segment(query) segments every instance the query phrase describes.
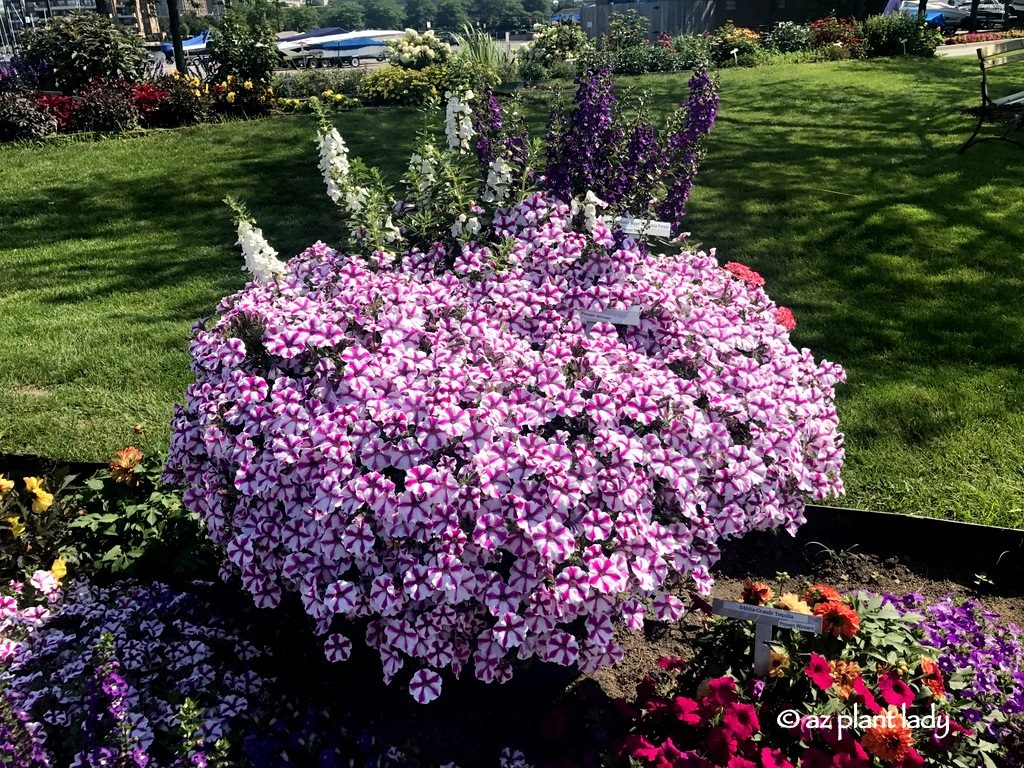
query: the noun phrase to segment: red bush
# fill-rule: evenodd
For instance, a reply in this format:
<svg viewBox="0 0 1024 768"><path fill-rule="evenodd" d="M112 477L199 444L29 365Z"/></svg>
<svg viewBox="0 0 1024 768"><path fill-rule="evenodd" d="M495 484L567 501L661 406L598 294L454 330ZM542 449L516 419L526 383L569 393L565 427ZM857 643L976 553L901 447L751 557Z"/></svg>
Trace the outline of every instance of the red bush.
<svg viewBox="0 0 1024 768"><path fill-rule="evenodd" d="M80 104L79 100L72 97L58 94L38 94L32 98L36 104L54 117L57 122L57 128L59 132L65 132L73 130L75 116Z"/></svg>

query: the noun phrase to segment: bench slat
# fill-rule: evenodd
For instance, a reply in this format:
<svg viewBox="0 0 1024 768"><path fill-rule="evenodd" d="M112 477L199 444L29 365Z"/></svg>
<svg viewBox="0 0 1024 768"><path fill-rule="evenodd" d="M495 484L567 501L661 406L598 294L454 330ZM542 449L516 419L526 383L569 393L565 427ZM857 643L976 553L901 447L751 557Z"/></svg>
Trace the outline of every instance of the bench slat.
<svg viewBox="0 0 1024 768"><path fill-rule="evenodd" d="M998 99L992 100L991 104L998 106L1006 106L1019 104L1024 105L1024 92L1014 94Z"/></svg>
<svg viewBox="0 0 1024 768"><path fill-rule="evenodd" d="M1024 60L1024 52L1001 56L997 58L982 58L982 65L985 69L989 69L1023 60Z"/></svg>

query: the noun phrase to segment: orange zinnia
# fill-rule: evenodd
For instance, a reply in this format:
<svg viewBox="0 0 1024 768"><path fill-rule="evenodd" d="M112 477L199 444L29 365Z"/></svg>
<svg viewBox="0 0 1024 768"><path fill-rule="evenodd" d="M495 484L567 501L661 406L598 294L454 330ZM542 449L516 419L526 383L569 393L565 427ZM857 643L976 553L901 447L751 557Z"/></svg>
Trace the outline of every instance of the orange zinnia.
<svg viewBox="0 0 1024 768"><path fill-rule="evenodd" d="M856 662L841 660L829 662L833 681L836 687L837 693L840 699L844 701L848 699L852 692L857 681L862 676L862 670Z"/></svg>
<svg viewBox="0 0 1024 768"><path fill-rule="evenodd" d="M129 485L133 485L138 481L134 470L143 459L143 454L136 448L130 446L117 452L109 464L109 468L113 479L117 482Z"/></svg>
<svg viewBox="0 0 1024 768"><path fill-rule="evenodd" d="M857 613L849 606L837 601L831 600L826 602L821 602L814 606L814 614L823 617L822 632L838 637L850 638L859 631L860 619Z"/></svg>
<svg viewBox="0 0 1024 768"><path fill-rule="evenodd" d="M941 697L945 695L944 680L942 673L935 661L927 657L921 657L920 664L923 677L921 681L925 686L929 688L936 697Z"/></svg>
<svg viewBox="0 0 1024 768"><path fill-rule="evenodd" d="M904 761L913 744L913 737L897 707L890 707L887 713L875 716L873 726L868 729L862 739L861 744L866 751L875 756L892 764L898 764Z"/></svg>
<svg viewBox="0 0 1024 768"><path fill-rule="evenodd" d="M764 605L771 600L774 594L770 587L761 582L755 582L748 578L744 580L741 598L744 603L752 605Z"/></svg>
<svg viewBox="0 0 1024 768"><path fill-rule="evenodd" d="M840 594L837 590L830 586L822 584L813 584L805 590L801 597L805 602L813 606L815 603L830 601L841 601L842 599Z"/></svg>

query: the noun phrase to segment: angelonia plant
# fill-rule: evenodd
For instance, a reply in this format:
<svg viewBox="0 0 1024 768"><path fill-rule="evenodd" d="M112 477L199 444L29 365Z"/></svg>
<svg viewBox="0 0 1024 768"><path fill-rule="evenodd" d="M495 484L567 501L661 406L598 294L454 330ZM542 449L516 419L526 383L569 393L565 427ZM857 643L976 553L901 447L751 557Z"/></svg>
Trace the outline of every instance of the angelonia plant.
<svg viewBox="0 0 1024 768"><path fill-rule="evenodd" d="M772 303L757 272L736 263L721 267L713 252L650 253L651 238L623 231L620 218L672 210L676 226L696 165L688 159L713 121L715 96L705 75L695 75L691 99L656 143L676 165L657 174L630 169L651 161L639 146L649 130L607 128L619 118L586 94L610 92L604 72L582 76L575 110L562 116L560 140L582 145L589 130L601 152L546 154L491 94L447 94L445 141L424 133L395 197L380 173L351 157L340 133L323 118L317 139L324 182L352 234L344 252L318 243L281 266L251 222L242 240L248 262L266 265L243 290L222 300L213 319L198 326L190 349L195 380L175 414L167 478L185 486L184 503L204 518L209 534L225 554L224 575L235 573L260 606L275 606L287 591L298 595L333 661L348 659L355 640L377 650L386 682L398 678L422 704L439 697L443 675L469 673L486 682L507 682L517 665L532 659L591 670L621 659L614 628L680 618L686 587L708 593L720 539L778 526L793 531L803 522L804 501L840 493L843 452L833 394L844 372L791 343L792 314ZM633 175L641 189L604 199L593 189L618 190L607 174ZM633 154L601 138L602 132L623 137Z"/></svg>

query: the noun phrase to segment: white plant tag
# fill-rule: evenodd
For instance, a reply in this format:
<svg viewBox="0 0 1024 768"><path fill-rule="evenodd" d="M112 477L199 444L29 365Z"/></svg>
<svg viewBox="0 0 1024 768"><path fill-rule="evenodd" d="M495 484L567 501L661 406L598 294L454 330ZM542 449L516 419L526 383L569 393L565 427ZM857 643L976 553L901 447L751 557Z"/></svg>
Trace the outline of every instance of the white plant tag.
<svg viewBox="0 0 1024 768"><path fill-rule="evenodd" d="M635 326L640 325L640 305L635 305L626 310L615 309L597 310L580 310L580 320L585 325L591 325L595 323L604 322L616 325Z"/></svg>
<svg viewBox="0 0 1024 768"><path fill-rule="evenodd" d="M668 238L671 234L671 224L668 222L646 219L634 218L627 216L618 218L617 225L622 231L628 234L635 234Z"/></svg>

